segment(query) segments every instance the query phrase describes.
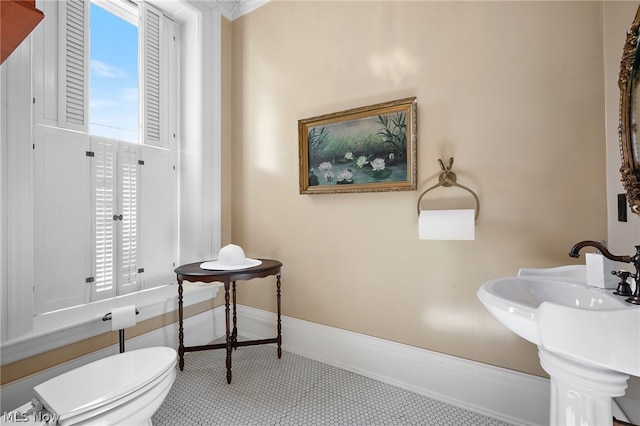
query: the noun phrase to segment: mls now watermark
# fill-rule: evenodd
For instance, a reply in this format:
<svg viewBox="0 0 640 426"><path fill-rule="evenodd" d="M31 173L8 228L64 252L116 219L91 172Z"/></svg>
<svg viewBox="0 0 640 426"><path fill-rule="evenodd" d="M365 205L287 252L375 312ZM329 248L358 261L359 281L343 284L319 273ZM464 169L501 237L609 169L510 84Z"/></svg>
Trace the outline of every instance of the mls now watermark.
<svg viewBox="0 0 640 426"><path fill-rule="evenodd" d="M17 411L11 412L5 412L2 417L4 422L10 423L41 422L52 425L56 424L60 416L55 414L50 413L46 411L33 412L29 413L21 413Z"/></svg>

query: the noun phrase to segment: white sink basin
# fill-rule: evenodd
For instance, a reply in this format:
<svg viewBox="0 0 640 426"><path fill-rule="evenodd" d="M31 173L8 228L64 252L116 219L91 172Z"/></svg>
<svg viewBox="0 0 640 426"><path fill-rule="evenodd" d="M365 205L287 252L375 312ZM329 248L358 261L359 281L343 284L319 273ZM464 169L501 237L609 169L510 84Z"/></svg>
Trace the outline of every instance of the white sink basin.
<svg viewBox="0 0 640 426"><path fill-rule="evenodd" d="M518 277L501 278L486 282L478 291L478 297L495 318L512 331L529 341L552 352L608 369L640 377L640 306L630 304L624 301L624 297L613 295L611 291L588 286L575 280L554 279L524 274Z"/></svg>
<svg viewBox="0 0 640 426"><path fill-rule="evenodd" d="M541 367L550 375L551 399L549 424L553 426L597 426L612 425L612 398L624 395L629 375L640 376L640 306L624 302L625 297L613 295L612 291L588 286L582 279L581 268L560 268L554 271L521 270L519 276L491 280L482 285L477 294L479 299L498 321L515 333L538 346ZM557 272L558 278L552 277L552 272Z"/></svg>

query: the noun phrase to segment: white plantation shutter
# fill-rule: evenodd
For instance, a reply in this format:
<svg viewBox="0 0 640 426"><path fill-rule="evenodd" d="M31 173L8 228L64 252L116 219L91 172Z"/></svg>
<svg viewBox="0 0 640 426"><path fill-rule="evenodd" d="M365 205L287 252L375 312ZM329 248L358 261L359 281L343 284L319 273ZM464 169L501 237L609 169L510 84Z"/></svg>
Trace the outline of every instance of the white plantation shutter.
<svg viewBox="0 0 640 426"><path fill-rule="evenodd" d="M139 224L139 212L140 176L138 160L139 156L139 146L132 144L121 142L118 148L118 195L119 203L118 216L123 215L118 221L118 269L118 295L141 290L141 281L138 275L139 239L140 234L138 230Z"/></svg>
<svg viewBox="0 0 640 426"><path fill-rule="evenodd" d="M58 85L59 89L58 100L58 126L88 132L88 98L89 92L88 88L89 64L89 2L82 0L67 0L59 2L59 36L60 40Z"/></svg>
<svg viewBox="0 0 640 426"><path fill-rule="evenodd" d="M177 76L176 68L175 35L177 31L177 24L159 10L151 6L146 2L140 2L139 7L139 14L140 18L139 33L142 46L141 55L140 79L141 97L140 113L142 130L142 136L141 140L143 144L164 148L169 147L175 121L170 112L172 82L176 82Z"/></svg>
<svg viewBox="0 0 640 426"><path fill-rule="evenodd" d="M144 47L141 57L142 64L140 72L142 93L141 113L143 130L142 135L143 143L156 146L162 146L161 139L162 134L161 107L162 100L161 87L161 61L163 57L161 50L161 34L163 23L163 16L161 12L143 1L140 5L140 20L139 31L141 42Z"/></svg>
<svg viewBox="0 0 640 426"><path fill-rule="evenodd" d="M138 272L140 252L140 219L140 184L139 145L97 137L92 137L93 163L92 169L94 190L94 260L93 275L94 279L91 295L91 302L141 290L141 278Z"/></svg>
<svg viewBox="0 0 640 426"><path fill-rule="evenodd" d="M91 294L91 301L99 300L116 296L115 266L116 252L115 244L117 220L112 219L117 212L116 193L115 181L116 177L115 163L116 159L116 141L92 136L92 148L94 155L92 170L94 189L94 236L94 264L93 268L94 274L94 281Z"/></svg>
<svg viewBox="0 0 640 426"><path fill-rule="evenodd" d="M171 150L145 145L141 145L141 154L145 164L140 168L141 172L140 214L141 222L140 230L142 247L139 258L144 268L144 288L146 289L174 282L175 278L174 270L176 259L174 251L176 246L176 224L174 212L175 206L175 195L176 172L173 167Z"/></svg>
<svg viewBox="0 0 640 426"><path fill-rule="evenodd" d="M89 302L89 292L86 280L91 274L91 224L90 220L91 190L89 177L90 169L90 160L86 154L90 147L89 137L79 132L72 132L51 127L36 125L34 131L34 258L34 315Z"/></svg>

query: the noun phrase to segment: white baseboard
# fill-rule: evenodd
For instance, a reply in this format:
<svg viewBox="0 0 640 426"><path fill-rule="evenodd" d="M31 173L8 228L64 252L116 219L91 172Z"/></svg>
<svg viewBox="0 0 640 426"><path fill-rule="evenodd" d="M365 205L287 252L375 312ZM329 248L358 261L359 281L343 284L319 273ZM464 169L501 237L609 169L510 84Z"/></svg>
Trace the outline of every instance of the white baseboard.
<svg viewBox="0 0 640 426"><path fill-rule="evenodd" d="M545 425L549 423L550 393L549 381L543 378L372 337L310 322L283 316L282 321L283 350L332 365L488 416L516 425ZM276 314L238 305L238 328L241 335L250 338L267 338L275 336ZM224 322L224 310L220 310L220 322Z"/></svg>

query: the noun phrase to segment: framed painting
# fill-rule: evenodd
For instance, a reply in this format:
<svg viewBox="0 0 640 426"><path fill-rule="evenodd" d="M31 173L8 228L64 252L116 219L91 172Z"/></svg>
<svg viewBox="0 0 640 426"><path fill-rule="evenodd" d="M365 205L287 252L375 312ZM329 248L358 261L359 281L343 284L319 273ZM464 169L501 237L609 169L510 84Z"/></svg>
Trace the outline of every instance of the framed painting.
<svg viewBox="0 0 640 426"><path fill-rule="evenodd" d="M298 120L300 171L300 194L306 194L416 190L417 186L416 165L417 125L416 121L417 109L416 97L412 97L369 106Z"/></svg>

